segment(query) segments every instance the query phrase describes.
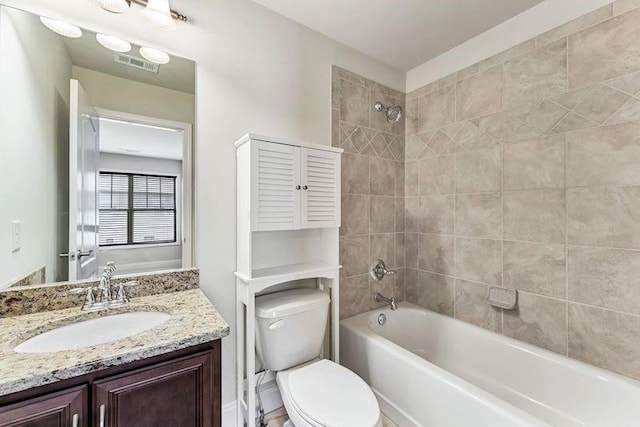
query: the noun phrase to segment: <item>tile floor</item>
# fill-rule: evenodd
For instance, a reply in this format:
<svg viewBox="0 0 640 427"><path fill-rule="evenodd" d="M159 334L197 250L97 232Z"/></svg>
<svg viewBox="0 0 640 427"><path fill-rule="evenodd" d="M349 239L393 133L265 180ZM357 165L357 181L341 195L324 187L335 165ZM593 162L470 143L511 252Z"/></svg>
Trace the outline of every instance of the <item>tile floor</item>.
<svg viewBox="0 0 640 427"><path fill-rule="evenodd" d="M267 427L282 427L288 419L286 411L283 406L278 409L265 415L265 420L267 424ZM383 427L397 427L397 425L387 417L383 413L382 415Z"/></svg>

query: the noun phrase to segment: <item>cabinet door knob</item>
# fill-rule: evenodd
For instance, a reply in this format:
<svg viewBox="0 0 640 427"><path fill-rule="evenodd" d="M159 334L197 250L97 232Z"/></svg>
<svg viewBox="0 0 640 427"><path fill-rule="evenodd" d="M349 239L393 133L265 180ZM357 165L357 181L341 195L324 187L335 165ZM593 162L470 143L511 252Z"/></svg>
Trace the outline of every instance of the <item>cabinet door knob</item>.
<svg viewBox="0 0 640 427"><path fill-rule="evenodd" d="M302 189L301 188L301 186L300 185L296 185L295 189L298 190Z"/></svg>
<svg viewBox="0 0 640 427"><path fill-rule="evenodd" d="M308 186L306 185L305 185L301 188L304 190L308 190Z"/></svg>
<svg viewBox="0 0 640 427"><path fill-rule="evenodd" d="M99 427L105 427L106 409L105 405L103 404L101 405L100 406L99 425Z"/></svg>

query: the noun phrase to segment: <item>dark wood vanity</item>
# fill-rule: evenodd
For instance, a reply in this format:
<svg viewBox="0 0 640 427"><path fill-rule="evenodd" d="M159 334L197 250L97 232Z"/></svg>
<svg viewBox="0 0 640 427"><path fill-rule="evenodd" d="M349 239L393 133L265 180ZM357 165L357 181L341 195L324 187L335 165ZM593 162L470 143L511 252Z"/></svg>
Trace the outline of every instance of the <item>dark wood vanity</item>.
<svg viewBox="0 0 640 427"><path fill-rule="evenodd" d="M220 339L212 342L113 367L5 396L0 397L0 427L211 427L221 427L221 352Z"/></svg>

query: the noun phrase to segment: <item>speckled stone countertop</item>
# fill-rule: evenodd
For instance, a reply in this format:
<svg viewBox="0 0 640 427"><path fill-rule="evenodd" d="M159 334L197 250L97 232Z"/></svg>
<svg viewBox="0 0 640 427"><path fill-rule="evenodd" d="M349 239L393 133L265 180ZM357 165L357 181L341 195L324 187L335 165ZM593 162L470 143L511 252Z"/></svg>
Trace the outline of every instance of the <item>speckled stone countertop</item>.
<svg viewBox="0 0 640 427"><path fill-rule="evenodd" d="M195 289L137 297L125 306L101 312L87 313L81 311L79 306L72 308L8 317L0 319L0 396L97 371L109 367L123 364L159 355L222 338L230 334L228 325L200 289ZM113 342L72 350L53 353L28 354L14 352L13 348L22 341L57 327L83 320L132 311L158 311L171 314L171 318L157 327L133 336Z"/></svg>

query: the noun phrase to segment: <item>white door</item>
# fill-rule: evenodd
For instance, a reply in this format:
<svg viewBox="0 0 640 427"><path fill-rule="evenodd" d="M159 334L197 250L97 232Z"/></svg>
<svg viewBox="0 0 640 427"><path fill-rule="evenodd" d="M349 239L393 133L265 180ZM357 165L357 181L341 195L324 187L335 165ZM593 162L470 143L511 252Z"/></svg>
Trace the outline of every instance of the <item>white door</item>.
<svg viewBox="0 0 640 427"><path fill-rule="evenodd" d="M86 94L77 80L71 79L70 86L69 172L69 280L79 280L92 277L97 274L98 266L97 253L98 229L97 189L99 150L99 123L96 110L90 103Z"/></svg>
<svg viewBox="0 0 640 427"><path fill-rule="evenodd" d="M301 148L301 179L302 185L301 208L301 224L303 228L340 227L340 157L338 153L315 149Z"/></svg>
<svg viewBox="0 0 640 427"><path fill-rule="evenodd" d="M252 195L251 207L252 213L252 231L291 230L300 229L300 201L301 185L299 181L300 175L300 148L287 145L258 141L252 141L251 150L252 166L251 170L252 188L256 189Z"/></svg>

